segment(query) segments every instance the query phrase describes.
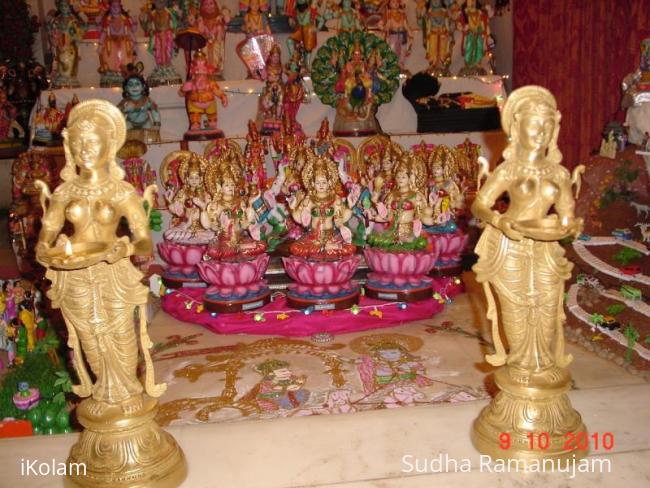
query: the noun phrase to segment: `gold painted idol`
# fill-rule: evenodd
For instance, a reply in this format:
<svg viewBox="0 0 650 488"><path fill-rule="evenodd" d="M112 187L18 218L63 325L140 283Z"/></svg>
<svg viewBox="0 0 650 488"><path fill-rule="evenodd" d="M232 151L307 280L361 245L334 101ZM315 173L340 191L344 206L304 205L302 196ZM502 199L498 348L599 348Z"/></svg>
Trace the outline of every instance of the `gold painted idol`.
<svg viewBox="0 0 650 488"><path fill-rule="evenodd" d="M48 293L54 307L61 309L69 334L68 343L74 354L74 364L80 383L72 388L75 393L85 399L77 409L79 421L87 428L72 449L69 461L87 463L87 474L75 480L83 485L104 486L122 486L125 481L146 482L156 476L163 478L184 475L183 455L172 437L161 431L154 421L156 400L143 396L159 397L165 390L166 384L154 385L153 368L149 349L152 345L146 330L146 308L149 290L140 282L143 276L131 263L130 256L151 254L152 242L143 200L132 185L124 181L124 171L117 165L116 154L125 141L126 127L124 118L118 108L104 100L89 100L79 104L70 112L67 128L63 134L66 163L61 173L62 184L51 194L45 183L40 183L44 213L36 254L37 260L48 269L46 276L53 283ZM139 318L139 339L146 364L144 389L137 375L138 357L138 338L136 334L136 317ZM121 218L127 220L131 236L116 236ZM61 232L66 222L72 225L70 236ZM144 192L151 209L152 186Z"/></svg>
<svg viewBox="0 0 650 488"><path fill-rule="evenodd" d="M565 448L565 434L585 431L580 416L572 407L566 395L570 385L570 375L566 369L572 358L564 352L563 326L565 319L563 310L564 282L570 277L572 267L558 241L580 233L584 222L575 217L572 185L578 182L579 166L573 176L560 164L562 156L557 145L560 117L553 94L541 87L529 86L514 91L508 99L502 114L502 126L511 141L503 153L504 160L488 178L472 205L472 213L486 224L476 248L479 259L474 268L478 281L482 283L488 299L488 317L491 321L496 353L485 357L490 364L503 367L496 372L496 380L501 391L475 423L473 433L475 444L480 451L499 458L570 457L576 451ZM551 444L547 450L531 452L529 445L529 432L549 433ZM493 210L497 199L505 193L511 201L504 214ZM508 451L499 447L501 433L507 433L512 444ZM499 335L498 320L502 323L509 348L507 353ZM498 315L493 292L497 295L500 311Z"/></svg>

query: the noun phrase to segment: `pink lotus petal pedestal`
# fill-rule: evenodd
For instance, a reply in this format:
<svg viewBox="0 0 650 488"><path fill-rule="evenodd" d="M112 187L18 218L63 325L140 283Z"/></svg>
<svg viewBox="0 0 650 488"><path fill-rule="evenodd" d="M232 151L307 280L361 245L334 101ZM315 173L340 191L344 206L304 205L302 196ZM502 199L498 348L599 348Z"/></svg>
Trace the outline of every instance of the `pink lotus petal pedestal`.
<svg viewBox="0 0 650 488"><path fill-rule="evenodd" d="M202 279L209 285L203 296L203 302L208 312L227 313L233 313L252 310L262 307L270 302L271 292L263 277L268 267L270 255L262 254L250 259L234 261L216 260L201 261L198 265L198 272Z"/></svg>
<svg viewBox="0 0 650 488"><path fill-rule="evenodd" d="M431 299L433 292L433 279L427 276L436 263L437 253L425 251L410 251L393 252L380 249L367 247L364 251L366 262L372 271L369 275L365 288L368 297L386 301L415 302Z"/></svg>
<svg viewBox="0 0 650 488"><path fill-rule="evenodd" d="M353 282L352 278L362 258L357 254L334 261L310 260L296 256L282 257L285 270L294 283L289 286L287 294L287 303L290 308L305 309L312 308L317 311L324 310L337 310L346 309L358 303L360 294L360 289L357 283Z"/></svg>
<svg viewBox="0 0 650 488"><path fill-rule="evenodd" d="M456 276L460 275L462 271L462 255L469 236L463 232L458 228L454 232L431 234L429 240L438 251L438 256L434 267L430 275L436 277Z"/></svg>
<svg viewBox="0 0 650 488"><path fill-rule="evenodd" d="M162 276L162 280L164 285L169 288L180 288L186 286L203 286L204 282L198 272L197 265L202 259L207 247L206 245L198 244L187 244L166 240L158 244L158 251L160 256L165 262L167 266Z"/></svg>

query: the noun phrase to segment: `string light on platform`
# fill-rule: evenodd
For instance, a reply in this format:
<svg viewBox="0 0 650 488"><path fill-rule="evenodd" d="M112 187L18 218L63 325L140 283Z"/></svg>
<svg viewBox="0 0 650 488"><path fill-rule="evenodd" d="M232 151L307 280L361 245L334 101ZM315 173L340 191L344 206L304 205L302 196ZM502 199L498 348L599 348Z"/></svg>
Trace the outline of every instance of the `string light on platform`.
<svg viewBox="0 0 650 488"><path fill-rule="evenodd" d="M255 322L261 323L266 321L267 316L272 315L279 321L286 320L293 315L301 315L308 316L320 312L325 315L330 315L334 311L327 309L319 310L313 305L301 310L294 309L267 311L256 311L238 312L242 316L252 316ZM408 303L404 302L386 302L386 303L367 305L352 305L347 311L356 316L365 311L369 315L383 320L384 309L396 308L401 311L408 310ZM198 314L206 312L203 302L177 289L168 289L164 291L165 296L173 294L184 299L183 305L186 310L193 310ZM281 292L275 292L272 296L272 302L279 297L283 297L286 295ZM213 319L220 315L216 312L208 312Z"/></svg>

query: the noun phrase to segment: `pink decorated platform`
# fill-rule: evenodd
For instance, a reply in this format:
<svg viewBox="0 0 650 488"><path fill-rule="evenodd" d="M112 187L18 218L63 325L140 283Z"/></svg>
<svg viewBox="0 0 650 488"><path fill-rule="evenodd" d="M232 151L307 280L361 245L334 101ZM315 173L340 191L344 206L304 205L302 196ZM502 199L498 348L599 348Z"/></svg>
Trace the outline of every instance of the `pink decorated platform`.
<svg viewBox="0 0 650 488"><path fill-rule="evenodd" d="M203 306L202 299L205 289L197 288L168 289L161 297L161 303L163 310L178 320L201 325L216 333L225 334L245 334L278 335L292 337L301 337L326 332L333 335L396 326L415 321L429 319L443 310L446 302L465 290L462 282L455 278L434 278L434 290L438 290L435 298L416 303L388 302L361 297L359 304L349 309L336 311L328 310L313 310L303 311L292 309L287 306L284 294L276 293L271 303L254 311L229 314L216 314L208 312Z"/></svg>

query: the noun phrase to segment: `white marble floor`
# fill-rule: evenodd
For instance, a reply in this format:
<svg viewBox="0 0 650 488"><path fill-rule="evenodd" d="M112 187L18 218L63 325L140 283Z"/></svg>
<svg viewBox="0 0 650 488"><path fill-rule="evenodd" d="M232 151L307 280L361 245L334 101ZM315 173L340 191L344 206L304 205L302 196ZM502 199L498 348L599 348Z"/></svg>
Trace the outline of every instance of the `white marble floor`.
<svg viewBox="0 0 650 488"><path fill-rule="evenodd" d="M187 488L393 487L420 488L436 486L469 488L478 487L636 487L647 486L650 478L650 417L648 406L650 399L650 385L639 375L632 375L613 364L574 346L568 346L575 359L571 369L577 388L569 393L573 405L581 413L590 433L602 435L610 431L614 438L614 447L608 451L593 449L589 460L603 460L593 464L595 471L584 473L552 473L496 472L496 465L481 465L481 458L471 445L469 435L471 424L487 401L481 401L379 410L347 414L209 423L201 425L173 425L168 428L183 448L189 463L189 475L183 486ZM36 460L40 463L64 462L77 435L0 440L0 487L55 487L64 485L62 479L54 476L21 476L21 460ZM461 310L466 317L469 310L477 320L471 320L478 328L482 322L480 296L471 292L459 299L437 319L449 318L455 321ZM466 362L472 363L477 354L468 352L467 344L436 336L443 354L464 353ZM158 338L177 332L180 325L155 318L151 333ZM236 339L210 335L204 339L209 344ZM183 324L185 334L191 334L194 326ZM473 374L486 374L477 370Z"/></svg>
<svg viewBox="0 0 650 488"><path fill-rule="evenodd" d="M480 457L469 441L470 424L486 402L480 401L461 404L374 411L354 414L172 427L168 429L178 440L189 460L189 475L183 486L188 488L231 487L267 488L308 486L351 487L424 487L437 486L470 488L475 486L578 487L647 486L650 470L647 460L650 453L650 425L647 406L650 399L650 385L638 384L571 391L571 401L582 414L590 433L612 433L616 442L610 451L594 450L588 459L603 459L608 461L594 467L596 472L582 473L556 473L490 472L486 466L481 469ZM43 487L62 486L62 480L51 476L21 476L21 459L36 459L40 462L64 462L76 435L0 440L0 486ZM458 466L471 464L470 472L454 472L454 459ZM441 469L435 464L440 455L443 460Z"/></svg>

